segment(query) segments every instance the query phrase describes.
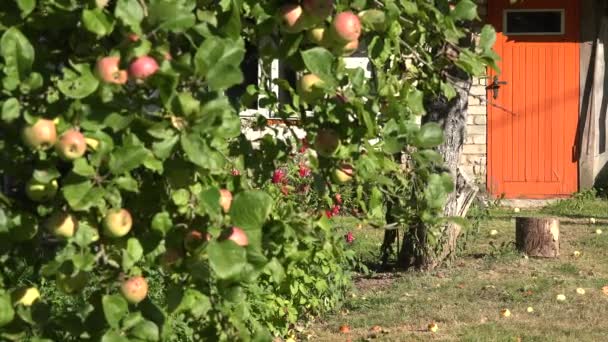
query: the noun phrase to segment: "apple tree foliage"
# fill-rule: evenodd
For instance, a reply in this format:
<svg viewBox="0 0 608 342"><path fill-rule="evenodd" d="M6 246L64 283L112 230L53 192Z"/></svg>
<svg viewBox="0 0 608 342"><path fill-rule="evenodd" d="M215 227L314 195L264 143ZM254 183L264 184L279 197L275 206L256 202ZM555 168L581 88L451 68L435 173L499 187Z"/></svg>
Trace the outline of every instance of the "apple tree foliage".
<svg viewBox="0 0 608 342"><path fill-rule="evenodd" d="M288 199L270 183L276 166L286 163L302 141L267 134L255 142L244 136L239 113L256 98L261 109L279 118L296 118L307 133L308 161L314 178L313 189L328 207L335 195L337 169L350 171L340 180L352 183L354 200L370 222L383 222L385 198L402 198L401 223L415 216L439 227L441 207L453 186L449 174L441 170L441 157L432 149L443 141L441 127L431 123L420 126L416 119L425 113L425 100L438 97L453 98L456 93L445 71L457 67L471 74L481 74L493 61L494 30L484 26L477 44L471 46L468 23L477 19L476 6L471 0L302 1L290 3L297 16L287 18L283 1L219 0L3 0L0 5L0 167L3 180L0 202L0 339L16 341L133 341L268 340L293 333L293 323L336 307L349 283L348 265L353 259L322 210L304 210L293 196ZM314 74L315 84L294 84L262 71L260 84L246 86L242 65L248 48L255 48L263 71L276 59L283 61L300 75ZM309 32L318 27L332 33L332 17L351 10L349 25L361 18L362 32L357 41L318 40ZM363 48L373 67L373 78L367 78L361 68L347 68L343 56ZM271 85L290 93L289 101L279 101ZM392 155L405 152L411 161L406 169ZM227 189L233 196L227 203L220 189ZM255 126L265 126L265 119L259 116Z"/></svg>

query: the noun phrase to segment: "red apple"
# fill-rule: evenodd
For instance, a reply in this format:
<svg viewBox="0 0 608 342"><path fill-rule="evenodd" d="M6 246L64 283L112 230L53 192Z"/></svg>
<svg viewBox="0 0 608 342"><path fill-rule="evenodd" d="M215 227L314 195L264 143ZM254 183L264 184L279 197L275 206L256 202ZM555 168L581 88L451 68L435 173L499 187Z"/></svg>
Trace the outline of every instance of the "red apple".
<svg viewBox="0 0 608 342"><path fill-rule="evenodd" d="M347 12L342 12L336 15L332 23L332 28L333 38L337 41L342 43L346 43L358 40L361 34L361 24L360 20L358 16L352 12L346 11Z"/></svg>
<svg viewBox="0 0 608 342"><path fill-rule="evenodd" d="M61 137L59 141L56 145L56 151L61 158L65 160L74 160L79 158L83 156L86 152L87 148L87 144L84 135L80 132L74 129L70 129L64 133Z"/></svg>
<svg viewBox="0 0 608 342"><path fill-rule="evenodd" d="M340 144L340 141L337 133L332 129L323 128L318 131L314 144L315 149L319 155L326 157L332 156L338 148Z"/></svg>
<svg viewBox="0 0 608 342"><path fill-rule="evenodd" d="M96 69L97 74L101 80L107 83L116 84L126 84L128 77L127 71L119 69L120 57L115 56L111 56L102 58L97 62Z"/></svg>
<svg viewBox="0 0 608 342"><path fill-rule="evenodd" d="M227 238L228 240L232 240L234 242L238 245L244 247L246 246L250 243L246 234L241 228L237 227L233 227L231 228L230 229L229 234Z"/></svg>
<svg viewBox="0 0 608 342"><path fill-rule="evenodd" d="M67 238L73 237L75 233L78 228L78 221L74 216L64 212L57 212L52 215L47 219L46 223L46 227L50 233L58 237Z"/></svg>
<svg viewBox="0 0 608 342"><path fill-rule="evenodd" d="M46 119L38 119L35 124L25 127L22 132L22 137L25 144L29 147L33 149L38 149L45 150L53 146L57 140L57 136L56 127L54 121Z"/></svg>
<svg viewBox="0 0 608 342"><path fill-rule="evenodd" d="M334 180L338 183L343 184L348 182L353 179L354 171L351 165L347 164L342 164L342 165L334 170Z"/></svg>
<svg viewBox="0 0 608 342"><path fill-rule="evenodd" d="M148 291L148 284L145 278L141 276L137 276L128 279L122 283L121 288L121 292L124 297L129 303L134 304L138 304L146 298Z"/></svg>
<svg viewBox="0 0 608 342"><path fill-rule="evenodd" d="M279 10L278 16L280 21L282 30L289 33L297 33L303 30L305 26L305 18L304 14L303 9L300 5L296 4L284 4Z"/></svg>
<svg viewBox="0 0 608 342"><path fill-rule="evenodd" d="M298 94L303 101L307 103L313 103L322 98L325 94L324 89L320 87L325 83L316 75L314 74L306 74L301 77L298 81L296 86Z"/></svg>
<svg viewBox="0 0 608 342"><path fill-rule="evenodd" d="M134 33L131 33L127 35L128 40L132 42L136 42L140 40L140 36L138 34Z"/></svg>
<svg viewBox="0 0 608 342"><path fill-rule="evenodd" d="M228 212L231 206L232 200L232 194L229 190L225 189L221 189L220 192L220 205L225 213L229 213Z"/></svg>
<svg viewBox="0 0 608 342"><path fill-rule="evenodd" d="M167 271L171 271L174 267L178 267L181 263L183 256L182 252L179 250L174 248L170 248L165 251L160 258L160 263L163 268Z"/></svg>
<svg viewBox="0 0 608 342"><path fill-rule="evenodd" d="M142 80L147 78L151 76L157 72L159 68L159 66L155 59L151 57L147 56L141 56L134 60L131 64L129 70L130 73L134 78Z"/></svg>
<svg viewBox="0 0 608 342"><path fill-rule="evenodd" d="M52 180L51 182L47 183L38 182L38 181L32 178L27 182L25 191L28 198L36 202L45 202L50 200L56 195L58 188L58 184L57 180Z"/></svg>
<svg viewBox="0 0 608 342"><path fill-rule="evenodd" d="M128 234L132 227L132 217L128 210L124 209L111 209L107 214L103 222L104 232L108 237L117 238L122 237Z"/></svg>
<svg viewBox="0 0 608 342"><path fill-rule="evenodd" d="M327 18L332 13L334 4L334 0L303 0L302 5L303 10L311 17L313 21L321 22Z"/></svg>
<svg viewBox="0 0 608 342"><path fill-rule="evenodd" d="M184 248L188 251L193 251L205 242L211 240L212 236L208 233L203 234L203 233L197 230L191 230L186 233L184 240Z"/></svg>

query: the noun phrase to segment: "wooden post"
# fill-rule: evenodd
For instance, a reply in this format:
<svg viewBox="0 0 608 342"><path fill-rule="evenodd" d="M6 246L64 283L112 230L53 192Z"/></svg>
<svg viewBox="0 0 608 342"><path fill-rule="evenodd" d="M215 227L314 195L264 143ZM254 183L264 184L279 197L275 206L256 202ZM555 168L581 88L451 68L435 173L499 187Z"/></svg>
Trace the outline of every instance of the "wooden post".
<svg viewBox="0 0 608 342"><path fill-rule="evenodd" d="M559 256L559 220L555 218L543 218L521 217L516 217L516 246L519 251L524 253L529 256L536 257L555 257Z"/></svg>

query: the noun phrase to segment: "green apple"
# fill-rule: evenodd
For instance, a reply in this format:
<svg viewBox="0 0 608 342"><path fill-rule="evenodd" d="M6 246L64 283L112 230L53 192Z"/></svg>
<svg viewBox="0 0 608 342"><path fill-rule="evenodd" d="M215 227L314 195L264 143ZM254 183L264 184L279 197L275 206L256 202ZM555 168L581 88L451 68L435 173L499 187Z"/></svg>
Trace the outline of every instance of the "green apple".
<svg viewBox="0 0 608 342"><path fill-rule="evenodd" d="M76 218L74 216L64 212L57 212L52 215L47 219L46 223L46 227L50 233L58 237L67 238L73 237L78 227L78 223Z"/></svg>
<svg viewBox="0 0 608 342"><path fill-rule="evenodd" d="M39 290L35 287L30 287L28 288L22 288L17 290L12 294L13 298L13 302L16 304L20 304L24 306L32 306L35 301L39 300L40 296Z"/></svg>
<svg viewBox="0 0 608 342"><path fill-rule="evenodd" d="M124 209L111 209L107 214L103 221L104 232L106 236L113 238L117 238L122 237L128 234L132 227L132 219L131 215L128 210Z"/></svg>
<svg viewBox="0 0 608 342"><path fill-rule="evenodd" d="M36 123L30 126L25 127L22 132L22 138L25 144L29 147L35 149L45 150L52 147L56 143L57 139L56 125L55 125L54 121L46 119L39 119Z"/></svg>
<svg viewBox="0 0 608 342"><path fill-rule="evenodd" d="M307 103L311 104L317 101L322 98L325 94L324 90L322 87L324 83L317 75L313 74L306 74L301 77L296 85L297 90L298 94L303 101Z"/></svg>
<svg viewBox="0 0 608 342"><path fill-rule="evenodd" d="M45 202L51 200L56 195L58 188L58 184L57 180L53 180L48 183L43 183L36 180L32 178L27 182L26 187L26 193L27 197L33 201L38 202Z"/></svg>
<svg viewBox="0 0 608 342"><path fill-rule="evenodd" d="M137 276L128 279L122 283L121 288L121 292L123 296L129 303L134 304L138 304L146 298L148 291L148 284L145 278L141 276Z"/></svg>

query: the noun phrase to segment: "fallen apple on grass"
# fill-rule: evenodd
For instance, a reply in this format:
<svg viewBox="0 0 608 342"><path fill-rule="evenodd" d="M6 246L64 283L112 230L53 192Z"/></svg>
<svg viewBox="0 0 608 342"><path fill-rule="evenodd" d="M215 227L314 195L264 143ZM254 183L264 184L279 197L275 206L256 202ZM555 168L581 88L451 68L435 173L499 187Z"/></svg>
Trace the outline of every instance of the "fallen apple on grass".
<svg viewBox="0 0 608 342"><path fill-rule="evenodd" d="M500 311L500 316L503 317L507 318L511 316L511 314L510 310L505 308Z"/></svg>
<svg viewBox="0 0 608 342"><path fill-rule="evenodd" d="M148 284L145 278L141 276L137 276L128 279L122 283L121 288L121 292L123 296L129 303L134 304L138 304L146 298L148 291Z"/></svg>
<svg viewBox="0 0 608 342"><path fill-rule="evenodd" d="M436 333L438 330L439 329L437 324L433 322L434 323L429 323L427 327L427 329L429 332Z"/></svg>
<svg viewBox="0 0 608 342"><path fill-rule="evenodd" d="M234 242L238 245L242 247L246 247L249 243L249 240L245 232L245 231L238 227L232 227L223 234L222 233L223 238L227 240L230 240Z"/></svg>

